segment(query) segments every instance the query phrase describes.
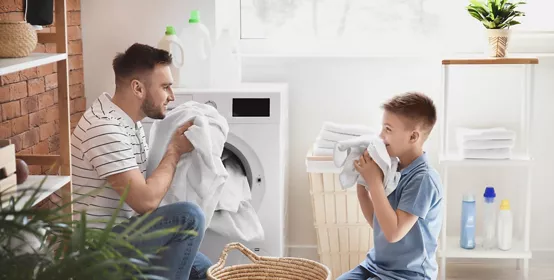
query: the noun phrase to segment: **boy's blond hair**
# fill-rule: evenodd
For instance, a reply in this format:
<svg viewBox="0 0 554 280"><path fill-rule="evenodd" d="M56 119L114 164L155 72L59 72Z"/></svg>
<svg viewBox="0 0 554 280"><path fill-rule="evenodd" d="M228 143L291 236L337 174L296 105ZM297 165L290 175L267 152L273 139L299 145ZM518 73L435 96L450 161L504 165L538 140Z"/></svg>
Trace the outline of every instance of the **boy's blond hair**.
<svg viewBox="0 0 554 280"><path fill-rule="evenodd" d="M414 122L413 125L418 126L428 135L432 130L436 122L437 117L436 114L436 109L433 100L424 94L419 92L409 92L395 96L382 105L382 107L385 111L402 116Z"/></svg>

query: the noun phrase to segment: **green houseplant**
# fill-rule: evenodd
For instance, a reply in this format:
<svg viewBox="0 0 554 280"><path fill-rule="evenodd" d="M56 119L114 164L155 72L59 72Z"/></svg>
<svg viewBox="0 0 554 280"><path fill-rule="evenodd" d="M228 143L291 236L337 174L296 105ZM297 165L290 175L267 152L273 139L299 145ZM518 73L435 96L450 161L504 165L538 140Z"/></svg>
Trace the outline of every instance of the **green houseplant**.
<svg viewBox="0 0 554 280"><path fill-rule="evenodd" d="M148 231L158 220L154 219L150 222L144 223L149 214L142 216L134 222L128 225L124 231L119 234L111 231L115 223L115 219L119 210L115 212L110 219L87 221L85 213L80 213L81 218L73 221L68 220L69 214L64 213L64 209L73 203L79 202L82 198L74 200L69 204L52 209L38 209L31 207L41 190L39 185L37 188L9 193L0 193L1 202L0 209L0 280L8 279L13 280L52 280L57 279L61 280L98 279L106 280L117 279L165 279L148 273L152 271L165 268L151 265L150 260L155 257L155 253L165 248L153 248L148 252L140 251L131 244L136 240L144 240L178 232L178 227L165 230ZM89 222L106 222L106 229L97 229L86 227ZM30 199L21 209L17 209L14 205L25 196L29 196L32 192ZM119 205L120 209L123 204L127 191L122 195ZM99 189L86 195L94 195L102 189ZM180 234L197 234L194 232L183 232Z"/></svg>
<svg viewBox="0 0 554 280"><path fill-rule="evenodd" d="M524 12L517 10L519 5L526 4L522 1L516 2L512 2L509 0L470 0L470 4L466 7L469 14L483 24L487 31L488 43L487 54L492 57L505 57L510 35L510 27L516 25L520 24L520 22L516 20L518 17L525 16Z"/></svg>

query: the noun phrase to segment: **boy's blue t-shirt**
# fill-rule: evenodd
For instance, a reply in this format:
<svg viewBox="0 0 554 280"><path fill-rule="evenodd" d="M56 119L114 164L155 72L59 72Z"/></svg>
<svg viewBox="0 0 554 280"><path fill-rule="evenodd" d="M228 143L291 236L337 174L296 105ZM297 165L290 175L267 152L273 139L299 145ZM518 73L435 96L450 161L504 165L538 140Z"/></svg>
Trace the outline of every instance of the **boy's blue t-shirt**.
<svg viewBox="0 0 554 280"><path fill-rule="evenodd" d="M387 197L393 209L399 209L420 217L404 238L395 243L389 243L386 239L375 216L373 220L374 230L374 246L367 255L367 259L362 264L365 268L383 280L395 279L436 279L438 268L435 256L438 244L438 238L442 224L442 197L443 193L442 186L438 172L429 165L426 154L425 153L401 171L401 177L397 188Z"/></svg>

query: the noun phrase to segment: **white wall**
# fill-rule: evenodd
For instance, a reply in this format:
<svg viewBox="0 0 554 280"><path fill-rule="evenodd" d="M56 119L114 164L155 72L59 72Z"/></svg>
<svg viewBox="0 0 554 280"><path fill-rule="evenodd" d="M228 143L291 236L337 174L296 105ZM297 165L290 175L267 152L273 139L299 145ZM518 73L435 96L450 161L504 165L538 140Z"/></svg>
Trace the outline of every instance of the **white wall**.
<svg viewBox="0 0 554 280"><path fill-rule="evenodd" d="M379 125L381 114L379 104L394 94L410 90L420 90L437 99L440 91L440 59L427 57L301 58L272 58L248 57L244 59L243 76L246 82L287 82L290 86L290 138L289 241L291 245L301 247L315 246L316 242L310 201L308 180L304 165L304 156L319 130L321 123L328 120L338 122ZM111 68L111 61L116 52L122 51L133 42L141 42L155 45L163 33L166 24L172 24L180 30L191 9L200 7L205 21L213 30L214 24L213 1L164 1L164 6L154 6L148 0L82 1L85 78L87 103L91 103L101 92L113 90L113 74ZM519 90L522 86L522 73L518 67L473 67L452 71L452 103L458 107L453 110L453 124L484 126L503 125L517 130L519 117ZM551 145L554 135L551 124L554 119L554 111L550 108L554 102L554 58L543 58L537 69L536 92L534 106L536 163L534 170L534 188L532 208L532 224L531 245L533 250L554 250L554 225L550 218L551 201L554 196L552 162L554 155ZM485 185L490 184L496 187L499 198L507 197L511 200L516 219L521 222L523 210L521 190L525 181L517 169L458 169L450 174L448 231L454 235L459 229L459 213L462 190L468 189L481 196ZM436 166L438 146L438 134L436 129L427 146L432 161Z"/></svg>
<svg viewBox="0 0 554 280"><path fill-rule="evenodd" d="M379 106L384 100L395 94L410 90L423 91L438 100L441 87L441 61L433 58L296 58L292 59L278 58L246 58L244 65L244 80L251 82L288 82L290 87L290 167L291 177L290 182L289 211L295 214L289 216L289 243L293 245L316 244L309 193L308 177L305 171L304 156L318 133L322 122L328 120L338 122L379 125L381 114ZM454 69L451 73L451 121L451 125L468 125L482 127L503 125L519 132L520 94L523 87L523 68L510 66L485 68L477 66ZM554 152L551 147L554 136L551 126L554 115L550 105L554 103L554 81L550 78L554 73L554 58L543 58L537 69L536 92L534 102L534 112L536 164L534 171L534 190L531 219L532 223L531 244L533 250L554 250L554 241L551 237L554 232L554 225L551 221L549 208L554 192L552 184L554 175L551 171ZM521 223L523 218L523 189L525 182L524 171L512 168L455 168L449 174L449 211L448 234L456 234L459 230L459 216L463 190L471 190L480 197L488 184L495 186L499 199L510 198L517 221ZM428 142L427 149L437 169L439 131L437 127ZM516 234L523 234L522 224L516 228Z"/></svg>
<svg viewBox="0 0 554 280"><path fill-rule="evenodd" d="M201 21L211 30L215 30L215 2L206 0L188 0L184 1L174 0L155 1L147 0L93 0L81 2L81 13L85 80L91 83L85 88L88 106L104 91L112 92L115 88L113 71L111 65L114 56L119 52L124 52L126 48L136 42L156 46L163 36L167 25L174 26L178 34L188 21L191 10L200 10Z"/></svg>

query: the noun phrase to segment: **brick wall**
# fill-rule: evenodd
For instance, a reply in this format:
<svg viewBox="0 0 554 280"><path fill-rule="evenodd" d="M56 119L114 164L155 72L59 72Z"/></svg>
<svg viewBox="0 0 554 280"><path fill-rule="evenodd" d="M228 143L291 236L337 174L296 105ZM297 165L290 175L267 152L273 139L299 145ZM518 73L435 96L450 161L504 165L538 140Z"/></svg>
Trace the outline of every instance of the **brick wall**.
<svg viewBox="0 0 554 280"><path fill-rule="evenodd" d="M58 110L58 102L56 64L53 63L0 77L0 139L10 139L16 148L17 152L32 154L57 154L59 149L58 124L59 117ZM67 11L69 67L69 81L71 122L72 130L85 110L86 103L84 93L82 48L80 18L80 0L67 0ZM23 6L24 0L0 0L0 20L24 20ZM56 52L56 44L38 44L35 52ZM39 174L45 171L48 167L30 166L31 174ZM49 27L39 32L54 32L56 27Z"/></svg>

